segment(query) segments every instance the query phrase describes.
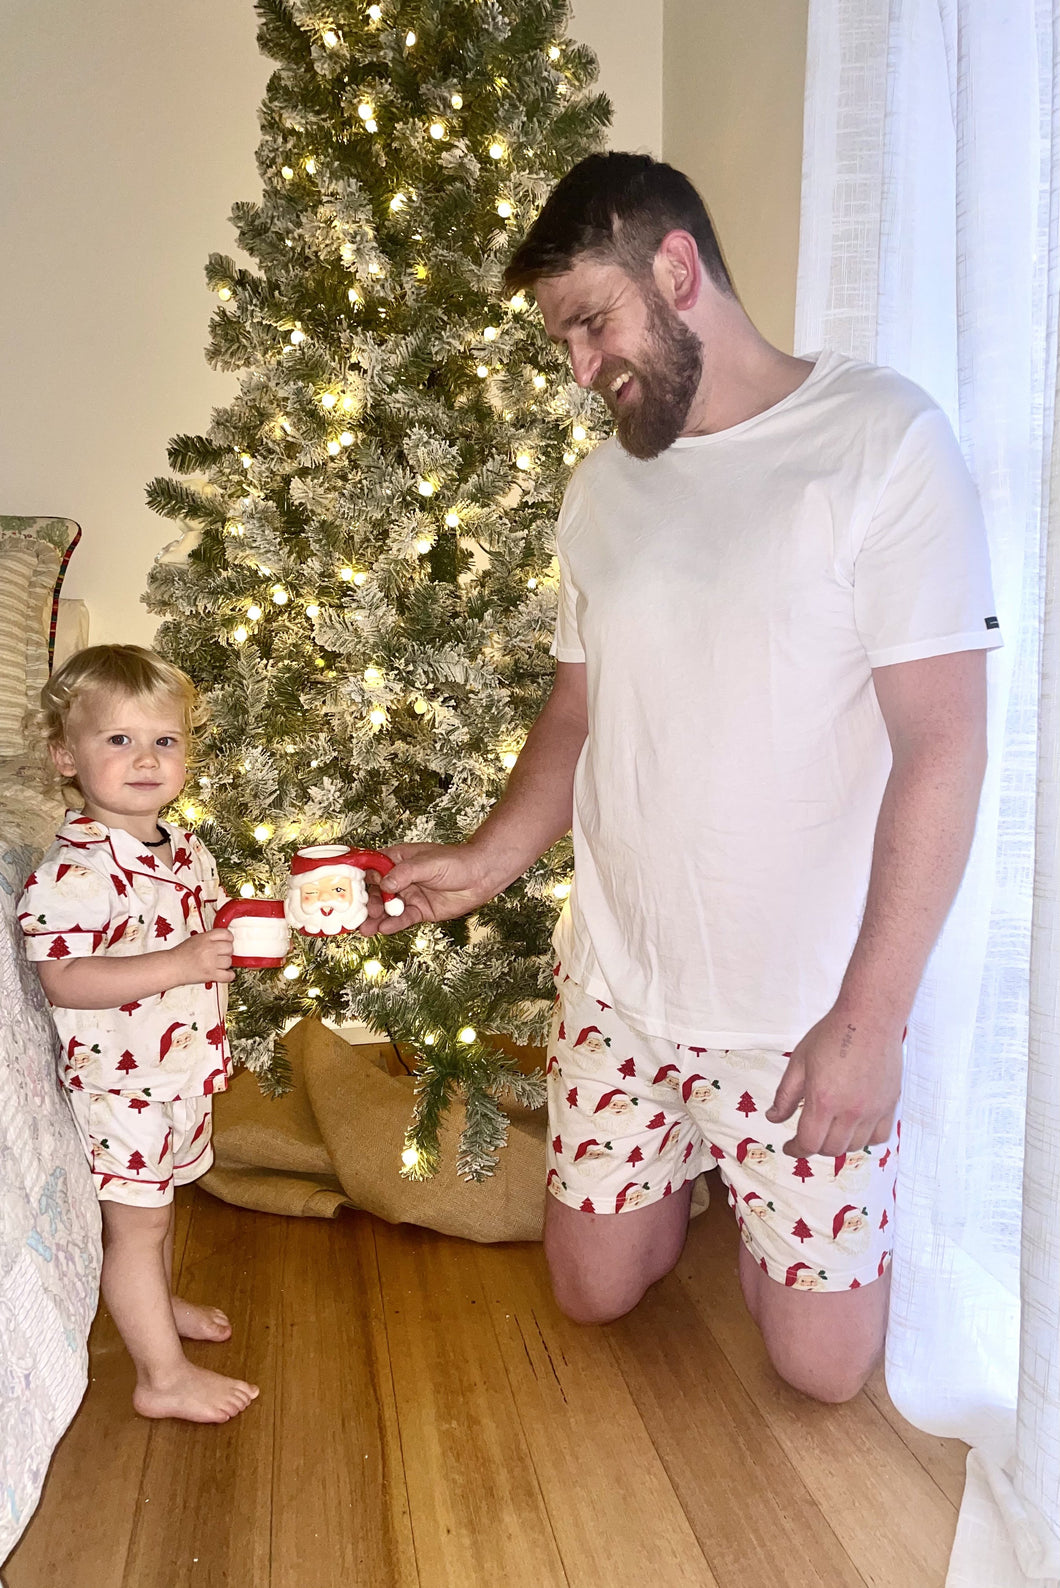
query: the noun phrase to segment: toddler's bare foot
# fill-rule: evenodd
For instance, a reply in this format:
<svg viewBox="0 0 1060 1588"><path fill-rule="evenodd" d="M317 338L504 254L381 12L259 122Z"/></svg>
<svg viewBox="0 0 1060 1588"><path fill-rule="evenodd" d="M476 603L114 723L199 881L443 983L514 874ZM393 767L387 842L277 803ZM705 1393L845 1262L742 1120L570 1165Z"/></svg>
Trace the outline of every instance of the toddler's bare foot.
<svg viewBox="0 0 1060 1588"><path fill-rule="evenodd" d="M229 1339L232 1332L230 1323L226 1315L216 1307L196 1305L174 1295L171 1299L174 1319L178 1334L183 1338L219 1342Z"/></svg>
<svg viewBox="0 0 1060 1588"><path fill-rule="evenodd" d="M260 1393L257 1386L210 1371L187 1362L178 1375L163 1385L149 1386L138 1383L133 1395L133 1407L139 1414L149 1418L175 1418L205 1423L222 1423L238 1415Z"/></svg>

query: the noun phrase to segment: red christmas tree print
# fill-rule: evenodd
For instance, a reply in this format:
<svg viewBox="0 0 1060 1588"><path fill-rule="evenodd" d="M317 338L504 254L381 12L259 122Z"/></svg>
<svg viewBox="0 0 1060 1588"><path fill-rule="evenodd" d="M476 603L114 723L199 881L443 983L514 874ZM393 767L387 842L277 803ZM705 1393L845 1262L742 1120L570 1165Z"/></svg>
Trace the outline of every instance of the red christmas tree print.
<svg viewBox="0 0 1060 1588"><path fill-rule="evenodd" d="M131 1015L142 1006L139 1001L132 1001L119 1006L119 1011Z"/></svg>
<svg viewBox="0 0 1060 1588"><path fill-rule="evenodd" d="M808 1239L812 1238L812 1231L807 1225L803 1219L799 1218L792 1230L792 1234L803 1243Z"/></svg>
<svg viewBox="0 0 1060 1588"><path fill-rule="evenodd" d="M131 1098L128 1105L131 1110L138 1112L142 1111L150 1106L149 1102L143 1098Z"/></svg>
<svg viewBox="0 0 1060 1588"><path fill-rule="evenodd" d="M128 1161L127 1167L133 1172L138 1174L146 1168L146 1162L139 1150L134 1150Z"/></svg>
<svg viewBox="0 0 1060 1588"><path fill-rule="evenodd" d="M861 1288L860 1282L856 1279L851 1281L849 1288L854 1289Z"/></svg>
<svg viewBox="0 0 1060 1588"><path fill-rule="evenodd" d="M628 1079L634 1079L636 1076L636 1068L634 1059L630 1056L619 1068L619 1073Z"/></svg>
<svg viewBox="0 0 1060 1588"><path fill-rule="evenodd" d="M55 939L49 949L47 958L52 959L61 959L66 957L70 957L70 951L63 937L59 935Z"/></svg>
<svg viewBox="0 0 1060 1588"><path fill-rule="evenodd" d="M591 1199L586 1198L580 1206L580 1211L594 1213L595 1209Z"/></svg>
<svg viewBox="0 0 1060 1588"><path fill-rule="evenodd" d="M552 1149L555 1154L560 1155L562 1154L562 1144L561 1137L558 1135L552 1139Z"/></svg>
<svg viewBox="0 0 1060 1588"><path fill-rule="evenodd" d="M793 1169L793 1175L804 1181L809 1178L813 1177L813 1171L805 1158L798 1158Z"/></svg>
<svg viewBox="0 0 1060 1588"><path fill-rule="evenodd" d="M225 1036L225 1027L223 1022L216 1025L206 1032L206 1039L209 1044L213 1046L220 1047L223 1043Z"/></svg>
<svg viewBox="0 0 1060 1588"><path fill-rule="evenodd" d="M135 1059L131 1052L124 1050L116 1066L116 1068L125 1075L138 1067Z"/></svg>
<svg viewBox="0 0 1060 1588"><path fill-rule="evenodd" d="M157 869L157 863L156 858L152 855L140 855L137 858L139 864L143 865L153 872Z"/></svg>
<svg viewBox="0 0 1060 1588"><path fill-rule="evenodd" d="M885 1230L889 1222L886 1210L883 1210L879 1227L880 1231Z"/></svg>
<svg viewBox="0 0 1060 1588"><path fill-rule="evenodd" d="M578 1099L578 1091L577 1087L573 1087L568 1092L566 1098L566 1102L569 1107L573 1108L577 1107Z"/></svg>
<svg viewBox="0 0 1060 1588"><path fill-rule="evenodd" d="M745 1091L742 1095L737 1105L737 1110L746 1116L758 1111L753 1099L749 1092Z"/></svg>
<svg viewBox="0 0 1060 1588"><path fill-rule="evenodd" d="M648 1121L647 1129L661 1129L666 1123L666 1117L663 1112L659 1112Z"/></svg>
<svg viewBox="0 0 1060 1588"><path fill-rule="evenodd" d="M643 1160L643 1154L638 1146L634 1146L626 1161L631 1165L635 1165Z"/></svg>
<svg viewBox="0 0 1060 1588"><path fill-rule="evenodd" d="M172 925L166 919L160 915L156 920L155 929L155 936L164 940L173 933L174 929Z"/></svg>

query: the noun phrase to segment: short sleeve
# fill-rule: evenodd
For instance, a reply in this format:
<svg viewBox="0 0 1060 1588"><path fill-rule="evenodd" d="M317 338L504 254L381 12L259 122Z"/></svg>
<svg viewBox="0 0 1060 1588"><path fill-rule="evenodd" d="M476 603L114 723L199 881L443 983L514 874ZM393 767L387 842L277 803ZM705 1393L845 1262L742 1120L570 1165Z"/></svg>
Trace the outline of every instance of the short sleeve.
<svg viewBox="0 0 1060 1588"><path fill-rule="evenodd" d="M853 550L854 620L872 668L965 650L995 648L1003 643L994 606L986 532L975 488L951 428L941 410L932 407L914 421L899 448L860 545Z"/></svg>
<svg viewBox="0 0 1060 1588"><path fill-rule="evenodd" d="M585 662L585 654L578 631L576 603L577 599L564 550L564 536L577 510L578 492L575 480L572 480L565 494L557 526L557 551L560 570L560 581L555 634L550 653L559 661L577 663Z"/></svg>
<svg viewBox="0 0 1060 1588"><path fill-rule="evenodd" d="M30 877L19 903L19 923L25 936L28 960L37 962L89 956L101 951L106 944L116 900L113 890L102 875L77 861L59 857L44 860Z"/></svg>

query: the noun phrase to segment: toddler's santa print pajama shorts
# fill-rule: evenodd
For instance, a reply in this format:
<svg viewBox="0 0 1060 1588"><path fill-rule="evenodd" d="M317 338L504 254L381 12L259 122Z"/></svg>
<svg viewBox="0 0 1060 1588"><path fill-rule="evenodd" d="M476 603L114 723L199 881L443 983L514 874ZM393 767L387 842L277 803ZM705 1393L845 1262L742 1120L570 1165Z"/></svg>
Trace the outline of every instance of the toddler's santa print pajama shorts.
<svg viewBox="0 0 1060 1588"><path fill-rule="evenodd" d="M856 1289L882 1276L891 1258L899 1122L889 1141L833 1157L792 1158L781 1149L794 1134L799 1114L775 1126L765 1116L787 1064L787 1056L774 1051L691 1047L630 1030L607 1003L588 994L558 968L558 998L547 1050L549 1125L547 1172L549 1192L571 1208L618 1216L671 1195L704 1170L717 1167L746 1245L763 1270L780 1284L814 1290Z"/></svg>

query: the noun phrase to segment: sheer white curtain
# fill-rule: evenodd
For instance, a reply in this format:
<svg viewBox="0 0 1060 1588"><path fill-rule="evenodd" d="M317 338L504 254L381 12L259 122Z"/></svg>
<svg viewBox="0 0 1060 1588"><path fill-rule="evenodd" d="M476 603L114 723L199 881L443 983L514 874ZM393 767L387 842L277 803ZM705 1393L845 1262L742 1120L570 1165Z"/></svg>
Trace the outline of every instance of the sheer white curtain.
<svg viewBox="0 0 1060 1588"><path fill-rule="evenodd" d="M948 1588L1057 1588L1060 1583L1060 643L1060 450L1056 441L1057 309L1060 289L1060 0L810 0L797 350L828 346L893 365L928 389L949 413L978 485L990 533L994 580L1005 648L991 656L990 764L969 872L929 968L910 1024L887 1379L894 1402L919 1427L970 1441L968 1477Z"/></svg>

